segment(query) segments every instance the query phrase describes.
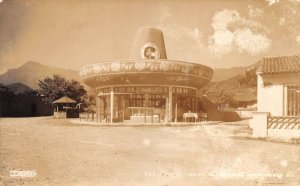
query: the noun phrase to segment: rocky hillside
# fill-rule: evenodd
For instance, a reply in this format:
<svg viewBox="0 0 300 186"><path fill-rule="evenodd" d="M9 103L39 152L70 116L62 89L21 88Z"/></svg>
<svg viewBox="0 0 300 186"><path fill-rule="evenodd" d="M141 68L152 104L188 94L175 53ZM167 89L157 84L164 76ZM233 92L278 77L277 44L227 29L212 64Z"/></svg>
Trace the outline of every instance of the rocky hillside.
<svg viewBox="0 0 300 186"><path fill-rule="evenodd" d="M78 72L74 70L69 70L51 66L44 65L36 62L30 61L20 67L16 69L11 69L9 70L5 73L0 75L0 83L4 84L5 85L16 83L21 83L28 86L33 89L37 89L38 87L37 83L39 79L43 79L48 76L53 76L53 74L63 75L66 79L73 79L79 81L81 81Z"/></svg>
<svg viewBox="0 0 300 186"><path fill-rule="evenodd" d="M232 77L229 78L221 81L215 82L213 82L213 81L203 88L203 91L209 100L213 102L218 105L221 105L235 103L238 101L249 101L256 100L256 88L257 84L256 83L256 78L255 71L254 69L251 73L250 72L245 70L250 68L248 67L244 67L240 69L239 68L237 74ZM222 72L221 71L217 71L217 75ZM226 73L224 68L223 73ZM228 72L229 72L233 69L229 70L228 68ZM243 71L239 71L239 70L244 69Z"/></svg>

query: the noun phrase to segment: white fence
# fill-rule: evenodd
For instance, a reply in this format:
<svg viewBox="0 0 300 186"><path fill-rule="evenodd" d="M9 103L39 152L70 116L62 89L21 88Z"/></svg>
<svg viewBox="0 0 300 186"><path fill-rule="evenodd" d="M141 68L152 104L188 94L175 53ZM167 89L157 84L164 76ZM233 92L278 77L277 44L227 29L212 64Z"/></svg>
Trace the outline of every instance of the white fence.
<svg viewBox="0 0 300 186"><path fill-rule="evenodd" d="M270 116L270 113L266 112L253 112L253 117L250 121L250 126L253 130L253 136L256 137L267 137L271 138L290 139L295 139L300 138L300 117L294 116Z"/></svg>

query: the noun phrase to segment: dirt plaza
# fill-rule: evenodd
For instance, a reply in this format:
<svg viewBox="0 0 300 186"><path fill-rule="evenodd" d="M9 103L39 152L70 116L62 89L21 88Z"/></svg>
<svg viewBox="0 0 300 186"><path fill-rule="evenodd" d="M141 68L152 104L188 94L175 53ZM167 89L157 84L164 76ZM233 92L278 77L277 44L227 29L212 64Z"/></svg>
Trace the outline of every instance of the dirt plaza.
<svg viewBox="0 0 300 186"><path fill-rule="evenodd" d="M1 152L0 171L0 185L266 185L270 184L293 185L300 183L300 144L266 141L266 140L249 138L251 131L248 127L248 121L232 123L215 123L191 126L93 126L73 124L68 120L54 119L50 117L37 117L33 118L0 118L0 131L1 135L0 148Z"/></svg>

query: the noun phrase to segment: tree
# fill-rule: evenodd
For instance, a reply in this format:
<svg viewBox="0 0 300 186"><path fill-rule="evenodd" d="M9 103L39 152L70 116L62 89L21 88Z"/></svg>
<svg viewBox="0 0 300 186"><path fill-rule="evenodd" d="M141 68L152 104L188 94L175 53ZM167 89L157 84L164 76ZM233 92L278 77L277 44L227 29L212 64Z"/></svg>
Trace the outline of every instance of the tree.
<svg viewBox="0 0 300 186"><path fill-rule="evenodd" d="M44 101L49 104L58 99L64 96L67 96L75 100L79 103L83 103L84 104L86 103L87 93L83 86L78 82L74 80L67 80L63 77L59 75L53 75L53 78L47 77L45 79L41 80L38 81L39 90L38 90L40 94L44 95Z"/></svg>

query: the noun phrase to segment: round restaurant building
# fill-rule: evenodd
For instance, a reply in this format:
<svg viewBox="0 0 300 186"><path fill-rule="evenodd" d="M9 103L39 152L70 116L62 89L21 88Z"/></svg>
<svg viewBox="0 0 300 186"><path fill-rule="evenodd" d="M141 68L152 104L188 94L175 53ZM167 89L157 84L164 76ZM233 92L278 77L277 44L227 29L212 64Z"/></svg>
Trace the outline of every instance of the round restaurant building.
<svg viewBox="0 0 300 186"><path fill-rule="evenodd" d="M196 114L200 112L199 100L200 94L198 90L208 83L212 79L213 70L206 66L200 64L180 61L168 60L162 31L154 28L142 28L137 32L132 46L129 60L118 60L99 63L85 66L80 70L80 74L85 84L95 89L97 93L96 104L97 121L109 123L118 122L147 123L174 122L183 120L184 113L194 113Z"/></svg>

